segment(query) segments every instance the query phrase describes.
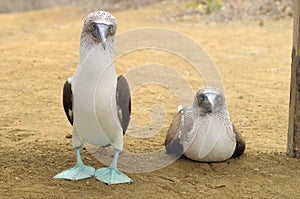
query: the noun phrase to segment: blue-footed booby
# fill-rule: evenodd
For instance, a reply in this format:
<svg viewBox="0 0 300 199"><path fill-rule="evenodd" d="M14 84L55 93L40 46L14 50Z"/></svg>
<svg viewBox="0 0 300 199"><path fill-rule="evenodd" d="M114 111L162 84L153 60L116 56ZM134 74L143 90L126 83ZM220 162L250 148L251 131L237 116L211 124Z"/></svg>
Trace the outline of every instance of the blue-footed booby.
<svg viewBox="0 0 300 199"><path fill-rule="evenodd" d="M85 19L80 40L80 62L74 76L68 79L65 83L63 91L63 104L66 115L69 121L73 125L72 138L72 146L76 149L77 163L74 167L58 174L53 178L60 178L72 180L76 180L93 177L107 184L129 183L133 181L123 173L117 169L118 154L123 150L123 136L127 129L129 123L131 110L131 97L128 83L124 76L117 76L113 63L114 59L114 41L117 28L117 23L114 17L110 13L103 11L96 11L89 14ZM107 168L101 168L95 171L93 167L84 165L80 153L82 146L85 142L98 146L106 146L111 145L114 149L114 157L111 165Z"/></svg>
<svg viewBox="0 0 300 199"><path fill-rule="evenodd" d="M165 145L167 153L172 154L178 157L182 155L186 156L186 157L195 161L206 162L219 162L224 161L230 158L236 158L242 155L245 149L245 142L240 134L232 123L230 119L224 94L218 89L213 87L204 87L196 93L192 107L185 106L179 108L179 111L173 120L168 130L165 141Z"/></svg>

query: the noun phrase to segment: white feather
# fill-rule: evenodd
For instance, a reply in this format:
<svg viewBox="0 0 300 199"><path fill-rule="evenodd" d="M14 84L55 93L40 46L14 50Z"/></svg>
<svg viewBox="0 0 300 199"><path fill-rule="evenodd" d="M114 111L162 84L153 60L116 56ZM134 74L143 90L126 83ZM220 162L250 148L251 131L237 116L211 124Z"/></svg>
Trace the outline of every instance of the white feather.
<svg viewBox="0 0 300 199"><path fill-rule="evenodd" d="M178 107L178 111L181 111L184 107L185 106L179 105Z"/></svg>
<svg viewBox="0 0 300 199"><path fill-rule="evenodd" d="M73 79L73 76L69 78L68 77L67 81L70 85L71 84Z"/></svg>
<svg viewBox="0 0 300 199"><path fill-rule="evenodd" d="M193 129L189 132L190 136L195 138L190 142L186 142L186 145L188 145L185 155L191 159L198 161L207 162L217 162L226 160L230 158L234 152L236 145L235 135L232 124L230 120L227 108L226 103L218 104L215 97L217 95L223 96L225 101L225 97L214 88L209 87L198 90L198 94L200 92L205 94L211 107L212 112L208 113L203 111L200 106L196 95L193 104Z"/></svg>
<svg viewBox="0 0 300 199"><path fill-rule="evenodd" d="M192 143L188 149L185 153L186 156L194 160L206 162L216 162L223 161L229 159L232 155L235 149L236 141L235 142L233 131L228 122L222 118L216 117L203 117L199 121L195 121L194 127L193 127L192 131L194 131L195 137Z"/></svg>
<svg viewBox="0 0 300 199"><path fill-rule="evenodd" d="M98 146L104 146L108 144L113 144L115 148L122 150L123 144L123 132L117 115L116 94L117 76L112 61L111 56L107 56L105 51L100 46L93 49L86 57L77 70L74 78L72 82L74 86L74 126L77 130L79 135L82 140Z"/></svg>

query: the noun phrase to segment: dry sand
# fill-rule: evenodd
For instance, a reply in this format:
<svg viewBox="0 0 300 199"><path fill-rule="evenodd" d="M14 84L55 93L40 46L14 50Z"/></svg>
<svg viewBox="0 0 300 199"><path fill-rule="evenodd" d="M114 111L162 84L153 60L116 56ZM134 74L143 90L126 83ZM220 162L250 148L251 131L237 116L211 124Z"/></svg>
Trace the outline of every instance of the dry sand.
<svg viewBox="0 0 300 199"><path fill-rule="evenodd" d="M51 179L55 174L74 165L75 157L71 142L66 136L71 133L71 128L63 112L61 96L64 81L75 72L79 58L79 39L82 23L84 18L77 8L60 8L22 13L0 15L1 26L1 62L0 67L1 71L0 154L0 198L203 198L298 198L300 194L300 160L285 157L288 119L290 67L292 40L292 20L288 19L276 21L267 19L264 24L254 23L240 23L207 25L191 20L183 22L167 22L163 23L158 20L163 6L167 9L167 5L162 4L141 9L113 12L114 16L118 19L119 33L135 28L150 26L166 28L178 31L193 39L205 49L216 64L224 83L231 118L245 138L247 145L245 153L240 159L234 159L221 163L208 164L195 162L182 158L167 167L149 173L127 173L135 181L131 184L108 186L94 179L77 181L57 180ZM149 123L149 108L154 103L159 103L165 108L167 116L164 128L156 135L147 139L137 139L130 137L130 131L125 137L125 150L139 152L155 151L163 146L164 136L168 126L177 109L177 98L165 88L157 85L148 85L133 93L133 106L132 121L143 126ZM153 62L169 65L188 79L194 89L204 86L202 79L195 75L190 65L183 60L169 53L153 51L144 51L129 54L117 60L116 69L119 74L123 74L144 63ZM83 154L84 162L97 168L105 166L84 150Z"/></svg>

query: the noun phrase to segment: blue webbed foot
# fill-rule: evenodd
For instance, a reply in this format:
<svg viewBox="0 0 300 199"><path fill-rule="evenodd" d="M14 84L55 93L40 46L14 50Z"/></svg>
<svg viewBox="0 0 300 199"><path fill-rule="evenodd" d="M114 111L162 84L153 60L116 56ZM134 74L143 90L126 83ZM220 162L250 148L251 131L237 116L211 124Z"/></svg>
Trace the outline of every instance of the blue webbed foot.
<svg viewBox="0 0 300 199"><path fill-rule="evenodd" d="M91 167L92 166L88 166L81 164L83 165L77 165L74 167L64 171L58 174L53 177L55 179L62 179L73 180L77 180L89 178L94 176L95 172L95 168Z"/></svg>
<svg viewBox="0 0 300 199"><path fill-rule="evenodd" d="M128 177L128 176L121 172L117 169L109 167L107 168L101 168L96 170L95 177L96 179L101 181L107 184L116 184L127 183L131 183L132 181L132 179Z"/></svg>
<svg viewBox="0 0 300 199"><path fill-rule="evenodd" d="M116 184L127 183L131 183L132 181L133 180L117 169L117 163L120 150L116 149L114 149L114 156L113 160L111 164L108 168L101 168L96 170L95 177L96 179L101 181L107 184Z"/></svg>
<svg viewBox="0 0 300 199"><path fill-rule="evenodd" d="M53 177L55 179L61 179L74 180L78 180L93 177L95 173L95 168L91 167L92 166L87 166L83 164L80 154L81 148L81 146L76 148L76 152L77 162L76 166L70 169L64 171L58 174Z"/></svg>

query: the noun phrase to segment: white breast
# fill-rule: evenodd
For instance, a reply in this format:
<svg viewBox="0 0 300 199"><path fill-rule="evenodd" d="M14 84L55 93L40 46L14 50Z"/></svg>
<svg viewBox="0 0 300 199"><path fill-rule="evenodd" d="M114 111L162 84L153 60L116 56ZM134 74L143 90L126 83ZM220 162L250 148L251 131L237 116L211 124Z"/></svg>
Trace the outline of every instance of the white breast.
<svg viewBox="0 0 300 199"><path fill-rule="evenodd" d="M231 122L230 122L229 118L219 117L214 117L206 116L194 122L193 128L191 133L196 135L195 137L186 151L185 154L188 158L198 161L207 162L215 162L224 161L230 158L234 152L236 145L236 141Z"/></svg>
<svg viewBox="0 0 300 199"><path fill-rule="evenodd" d="M108 144L112 144L117 148L122 149L123 145L123 132L117 115L116 94L117 76L110 56L106 56L102 49L99 47L95 47L87 56L77 69L72 85L74 98L74 128L76 128L79 135L82 140L98 146L103 146Z"/></svg>

